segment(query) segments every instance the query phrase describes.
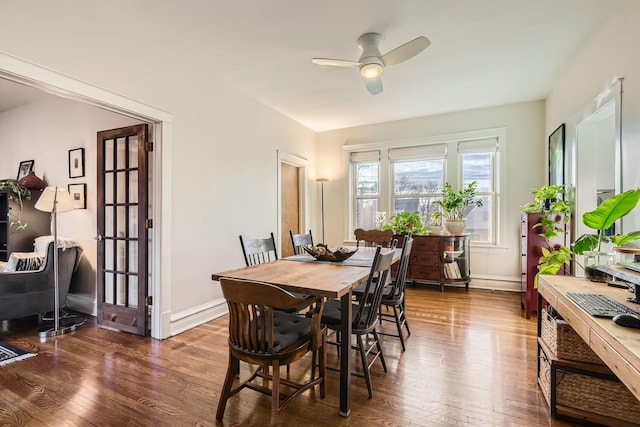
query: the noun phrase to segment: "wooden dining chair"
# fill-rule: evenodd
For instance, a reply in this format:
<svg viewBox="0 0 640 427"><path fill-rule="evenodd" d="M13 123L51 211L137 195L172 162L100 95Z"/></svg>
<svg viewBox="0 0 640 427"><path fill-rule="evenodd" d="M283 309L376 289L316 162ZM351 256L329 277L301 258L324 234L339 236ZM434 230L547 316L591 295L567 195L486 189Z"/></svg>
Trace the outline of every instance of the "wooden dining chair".
<svg viewBox="0 0 640 427"><path fill-rule="evenodd" d="M363 374L353 373L353 375L365 378L370 400L373 396L370 369L379 358L385 373L387 370L382 348L375 326L378 320L378 315L383 291L394 256L394 252L381 253L382 248L378 246L375 254L370 272L366 283L364 296L352 305L353 318L352 325L352 333L356 338L357 345L352 347L359 352L362 365ZM325 303L324 312L320 321L333 331L339 331L341 324L341 300L330 300ZM350 345L350 337L341 337L336 334L339 345ZM364 337L368 337L371 333L373 340L366 339L366 347ZM372 356L370 361L368 356Z"/></svg>
<svg viewBox="0 0 640 427"><path fill-rule="evenodd" d="M380 245L383 247L387 248L391 247L394 239L392 230L366 230L359 228L354 231L356 243L358 248L361 241L364 242L365 247L374 247Z"/></svg>
<svg viewBox="0 0 640 427"><path fill-rule="evenodd" d="M320 322L324 305L324 297L309 297L306 302L287 291L275 285L252 281L222 278L220 284L229 309L229 359L227 371L216 414L216 421L222 421L228 399L246 387L271 396L271 425L277 425L278 414L291 400L310 388L320 385L320 397L325 398L326 358L326 329ZM309 352L316 352L319 363L319 373L316 378L314 370L309 379L299 382L280 378L280 366L294 363ZM240 371L240 360L258 367L244 380L234 387L234 382ZM311 317L303 317L284 312L306 303L314 305ZM286 386L290 393L283 391Z"/></svg>
<svg viewBox="0 0 640 427"><path fill-rule="evenodd" d="M277 260L278 256L273 232L271 232L269 238L245 239L241 234L239 237L246 265L249 266Z"/></svg>
<svg viewBox="0 0 640 427"><path fill-rule="evenodd" d="M292 230L290 230L290 234L293 250L296 255L307 254L302 247L309 246L313 247L313 239L311 230L309 230L308 234L294 234Z"/></svg>

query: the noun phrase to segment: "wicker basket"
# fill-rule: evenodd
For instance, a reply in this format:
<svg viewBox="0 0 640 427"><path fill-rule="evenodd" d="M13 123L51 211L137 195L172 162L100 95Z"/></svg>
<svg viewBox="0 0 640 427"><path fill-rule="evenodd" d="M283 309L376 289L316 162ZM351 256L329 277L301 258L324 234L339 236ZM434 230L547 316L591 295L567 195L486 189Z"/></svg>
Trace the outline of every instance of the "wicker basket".
<svg viewBox="0 0 640 427"><path fill-rule="evenodd" d="M640 401L619 381L612 374L610 379L597 377L595 373L586 370L571 371L561 366L555 365L553 368L544 351L540 351L540 369L538 380L542 393L550 408L552 413L574 417L581 412L585 414L579 418L585 420L595 417L587 414L593 414L600 420L604 417L612 418L608 424L623 425L636 425L640 419ZM551 384L551 369L556 369L556 381L554 385ZM551 402L551 395L552 385L555 389L555 402ZM563 414L563 407L571 409L571 414Z"/></svg>
<svg viewBox="0 0 640 427"><path fill-rule="evenodd" d="M565 407L585 413L584 419L589 419L588 413L611 418L611 423L615 425L614 420L618 420L632 424L638 423L640 419L640 401L620 382L614 379L609 379L593 376L588 370L577 372L568 371L564 367L556 365L555 402L551 402L551 363L542 350L540 356L540 370L538 380L542 392L552 411L555 412L557 407ZM558 414L562 414L562 408L557 409Z"/></svg>
<svg viewBox="0 0 640 427"><path fill-rule="evenodd" d="M557 319L549 315L544 307L541 314L541 336L544 341L557 358L582 362L604 364L601 359L597 356L567 322L561 319Z"/></svg>
<svg viewBox="0 0 640 427"><path fill-rule="evenodd" d="M550 401L551 383L550 385L551 371L551 363L542 349L540 352L540 360L538 381L540 388L547 403L551 408L552 402Z"/></svg>
<svg viewBox="0 0 640 427"><path fill-rule="evenodd" d="M558 367L556 374L556 404L575 408L583 411L590 412L633 423L637 423L640 418L640 402L621 382L604 379L583 374L567 372Z"/></svg>

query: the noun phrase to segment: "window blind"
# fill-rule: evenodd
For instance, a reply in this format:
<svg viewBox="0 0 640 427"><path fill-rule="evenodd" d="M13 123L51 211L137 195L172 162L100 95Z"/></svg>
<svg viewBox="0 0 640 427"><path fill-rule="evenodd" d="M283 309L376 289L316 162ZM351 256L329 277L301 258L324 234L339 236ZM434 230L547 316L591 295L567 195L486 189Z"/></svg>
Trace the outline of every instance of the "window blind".
<svg viewBox="0 0 640 427"><path fill-rule="evenodd" d="M498 151L498 138L490 138L488 139L482 139L470 141L462 141L458 143L458 153L462 154L477 153L494 153Z"/></svg>
<svg viewBox="0 0 640 427"><path fill-rule="evenodd" d="M447 153L447 148L446 144L434 144L430 145L426 145L400 148L394 148L389 150L389 159L392 161L398 161L411 159L435 157L445 157Z"/></svg>
<svg viewBox="0 0 640 427"><path fill-rule="evenodd" d="M380 150L371 150L373 151L351 152L350 155L350 159L352 163L361 163L380 162Z"/></svg>

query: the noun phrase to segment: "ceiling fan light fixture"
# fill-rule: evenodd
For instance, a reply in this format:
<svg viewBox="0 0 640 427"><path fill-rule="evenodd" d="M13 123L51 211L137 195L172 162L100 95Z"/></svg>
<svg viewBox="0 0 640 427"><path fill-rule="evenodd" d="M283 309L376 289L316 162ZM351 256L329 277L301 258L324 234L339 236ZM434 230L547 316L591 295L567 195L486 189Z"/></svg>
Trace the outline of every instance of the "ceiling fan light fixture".
<svg viewBox="0 0 640 427"><path fill-rule="evenodd" d="M376 78L380 76L382 72L382 68L383 69L381 65L376 63L371 63L363 65L360 69L360 74L365 78Z"/></svg>

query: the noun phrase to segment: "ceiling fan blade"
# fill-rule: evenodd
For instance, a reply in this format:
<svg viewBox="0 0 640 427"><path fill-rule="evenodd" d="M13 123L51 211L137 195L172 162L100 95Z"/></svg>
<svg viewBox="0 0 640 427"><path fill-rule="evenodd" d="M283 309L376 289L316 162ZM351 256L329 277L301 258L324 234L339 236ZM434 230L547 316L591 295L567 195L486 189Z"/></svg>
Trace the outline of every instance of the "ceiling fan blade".
<svg viewBox="0 0 640 427"><path fill-rule="evenodd" d="M381 77L377 77L373 78L365 78L365 84L368 91L373 95L375 95L382 92L383 90L383 86Z"/></svg>
<svg viewBox="0 0 640 427"><path fill-rule="evenodd" d="M313 58L312 63L319 65L323 65L343 67L348 67L352 68L359 67L361 64L358 62L344 60L324 58Z"/></svg>
<svg viewBox="0 0 640 427"><path fill-rule="evenodd" d="M428 47L431 43L427 37L422 36L410 41L388 52L381 57L385 66L397 64L405 61L415 56Z"/></svg>

